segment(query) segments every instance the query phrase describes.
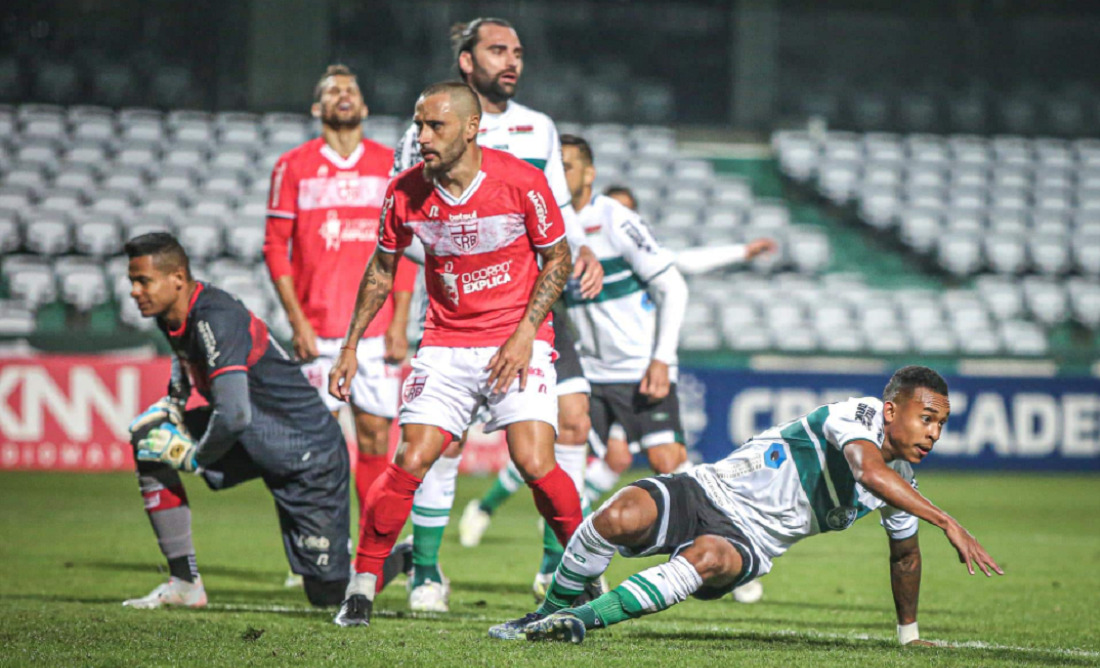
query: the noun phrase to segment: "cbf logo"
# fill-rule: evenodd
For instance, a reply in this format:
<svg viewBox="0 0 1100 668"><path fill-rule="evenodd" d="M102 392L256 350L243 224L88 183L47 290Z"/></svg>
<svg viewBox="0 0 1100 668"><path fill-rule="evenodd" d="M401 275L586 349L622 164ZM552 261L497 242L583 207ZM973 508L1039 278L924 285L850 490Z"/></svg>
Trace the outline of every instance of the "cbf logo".
<svg viewBox="0 0 1100 668"><path fill-rule="evenodd" d="M458 248L463 251L468 252L474 249L478 244L479 238L477 221L471 221L467 222L456 222L448 223L448 227L453 241Z"/></svg>
<svg viewBox="0 0 1100 668"><path fill-rule="evenodd" d="M422 392L426 383L426 376L418 377L409 376L404 386L402 398L405 403L409 403L418 397Z"/></svg>

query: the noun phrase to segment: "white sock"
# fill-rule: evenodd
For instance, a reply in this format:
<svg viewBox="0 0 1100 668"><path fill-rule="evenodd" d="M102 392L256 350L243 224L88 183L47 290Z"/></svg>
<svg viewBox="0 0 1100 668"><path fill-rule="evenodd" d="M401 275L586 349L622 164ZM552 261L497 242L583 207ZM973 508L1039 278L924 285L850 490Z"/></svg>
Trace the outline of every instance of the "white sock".
<svg viewBox="0 0 1100 668"><path fill-rule="evenodd" d="M345 594L345 599L349 598L353 595L363 595L369 600L373 601L376 593L377 576L371 573L356 573L349 581Z"/></svg>
<svg viewBox="0 0 1100 668"><path fill-rule="evenodd" d="M604 460L597 458L588 463L585 475L585 495L589 500L593 505L605 494L613 489L618 482L620 476L608 466Z"/></svg>
<svg viewBox="0 0 1100 668"><path fill-rule="evenodd" d="M615 547L601 536L594 527L590 516L580 526L570 540L560 564L555 574L555 583L560 589L579 593L587 584L601 575L606 571L615 552Z"/></svg>
<svg viewBox="0 0 1100 668"><path fill-rule="evenodd" d="M703 580L692 564L682 556L677 556L668 562L645 570L632 576L623 582L617 589L633 597L634 601L624 601L624 609L631 613L646 614L657 612L683 601L702 586Z"/></svg>
<svg viewBox="0 0 1100 668"><path fill-rule="evenodd" d="M520 487L524 485L524 481L514 462L509 458L507 465L501 469L498 475L498 480L505 489L514 494Z"/></svg>
<svg viewBox="0 0 1100 668"><path fill-rule="evenodd" d="M441 457L434 463L425 476L422 483L414 494L411 516L414 526L431 527L445 527L449 519L449 515L454 503L455 489L461 455L453 458Z"/></svg>
<svg viewBox="0 0 1100 668"><path fill-rule="evenodd" d="M555 458L558 464L569 476L573 481L579 495L584 497L585 474L587 455L587 448L586 444L575 445L556 443L554 447Z"/></svg>

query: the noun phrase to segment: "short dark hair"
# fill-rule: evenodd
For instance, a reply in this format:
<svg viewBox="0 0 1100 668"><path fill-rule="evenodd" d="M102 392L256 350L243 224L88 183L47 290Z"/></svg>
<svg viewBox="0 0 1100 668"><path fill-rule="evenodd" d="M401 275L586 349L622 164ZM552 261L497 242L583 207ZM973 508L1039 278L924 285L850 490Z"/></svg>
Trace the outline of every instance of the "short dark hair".
<svg viewBox="0 0 1100 668"><path fill-rule="evenodd" d="M619 184L612 184L604 188L603 195L608 196L612 196L618 194L626 195L637 205L638 201L632 190L627 186Z"/></svg>
<svg viewBox="0 0 1100 668"><path fill-rule="evenodd" d="M469 85L462 81L456 80L451 80L447 81L439 82L430 85L421 92L420 98L427 98L431 96L444 93L450 96L453 102L457 96L462 99L466 104L470 106L476 115L480 117L482 114L482 110L479 97Z"/></svg>
<svg viewBox="0 0 1100 668"><path fill-rule="evenodd" d="M583 138L579 136L570 134L565 134L560 137L561 146L574 146L579 150L582 156L590 166L594 164L594 156L590 144Z"/></svg>
<svg viewBox="0 0 1100 668"><path fill-rule="evenodd" d="M456 23L451 28L450 38L454 54L455 67L460 77L465 76L459 65L460 55L464 52L472 52L480 39L479 30L484 25L495 25L515 30L510 22L504 19L492 17L479 17L467 23Z"/></svg>
<svg viewBox="0 0 1100 668"><path fill-rule="evenodd" d="M347 65L336 63L328 66L323 74L318 80L314 89L314 101L319 102L323 93L325 80L333 76L348 76L357 80L357 76Z"/></svg>
<svg viewBox="0 0 1100 668"><path fill-rule="evenodd" d="M910 365L897 370L887 384L883 392L883 400L893 402L897 400L899 396L911 396L916 389L925 388L946 397L948 393L948 385L941 375L934 370L925 366Z"/></svg>
<svg viewBox="0 0 1100 668"><path fill-rule="evenodd" d="M186 251L174 236L166 232L151 232L134 237L125 243L124 250L129 259L146 256L152 256L155 268L163 272L170 272L182 267L188 280L192 279L189 261Z"/></svg>

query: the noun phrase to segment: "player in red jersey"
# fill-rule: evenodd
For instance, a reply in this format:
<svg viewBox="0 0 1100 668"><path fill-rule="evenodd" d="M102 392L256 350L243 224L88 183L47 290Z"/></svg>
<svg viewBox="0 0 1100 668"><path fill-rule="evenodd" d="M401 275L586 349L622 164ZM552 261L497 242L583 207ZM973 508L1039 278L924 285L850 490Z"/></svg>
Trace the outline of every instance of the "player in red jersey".
<svg viewBox="0 0 1100 668"><path fill-rule="evenodd" d="M450 442L462 434L481 405L487 405L490 418L485 430L505 429L512 459L531 489L539 511L564 544L582 520L579 497L570 477L556 464L554 456L557 416L551 308L571 274L572 262L560 213L541 170L509 154L476 145L481 109L477 96L462 82L430 85L418 99L414 118L424 162L399 174L391 184L384 202L379 247L363 275L355 310L339 357L329 376L329 392L346 401L357 366L356 344L392 289L396 262L415 235L426 249L425 271L429 305L422 342L404 386L401 412L402 442L394 462L370 488L353 577L335 622L341 626L368 625L382 565L411 511L414 494L426 472Z"/></svg>
<svg viewBox="0 0 1100 668"><path fill-rule="evenodd" d="M325 381L339 350L355 301L357 283L376 246L379 215L393 159L393 150L363 137L362 122L369 115L354 74L344 65L331 65L317 84L312 114L322 121L322 135L286 153L277 162L272 176L264 254L271 275L293 329L293 348L308 379L319 391L329 410L335 414L342 404L325 392ZM417 268L406 260L398 265L392 298L387 300L364 334L364 340L359 347L359 371L349 386L358 444L358 462L355 477L362 519L366 493L374 479L385 469L390 424L397 411L401 364L407 351L408 308Z"/></svg>

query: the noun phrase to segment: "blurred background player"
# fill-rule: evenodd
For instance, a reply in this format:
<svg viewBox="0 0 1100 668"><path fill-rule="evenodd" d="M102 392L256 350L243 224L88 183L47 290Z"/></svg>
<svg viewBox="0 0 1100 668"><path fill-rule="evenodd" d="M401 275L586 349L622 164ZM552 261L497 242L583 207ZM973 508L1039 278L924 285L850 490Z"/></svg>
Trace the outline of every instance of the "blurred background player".
<svg viewBox="0 0 1100 668"><path fill-rule="evenodd" d="M377 244L379 214L393 158L392 149L364 138L362 124L369 114L354 73L343 65L330 65L316 85L311 113L321 121L321 136L285 153L276 163L271 180L264 251L267 266L293 330L292 346L305 374L331 412L336 416L342 404L326 392L327 376L340 347L355 302L357 283ZM393 292L367 330L358 349L359 365L351 390L358 458L355 474L360 519L364 516L363 502L371 483L386 467L390 425L397 409L401 365L406 355L409 304L417 270L408 260L399 263Z"/></svg>
<svg viewBox="0 0 1100 668"><path fill-rule="evenodd" d="M368 625L375 593L380 590L384 563L414 505L414 495L429 469L453 440L461 437L482 405L489 407L487 430L505 429L510 455L533 493L536 508L563 544L583 519L577 486L554 460L558 403L554 391L552 307L572 273L572 257L559 210L542 171L505 152L477 146L481 111L477 95L463 82L447 82L427 87L418 100L414 117L424 161L393 179L386 194L378 249L364 272L349 329L329 379L329 392L346 402L357 365L355 346L391 290L396 262L415 234L425 247L425 281L430 299L423 338L403 388L401 413L402 441L392 465L371 486L352 580L335 623L342 626Z"/></svg>
<svg viewBox="0 0 1100 668"><path fill-rule="evenodd" d="M706 600L720 598L736 586L767 574L776 560L800 540L824 532L844 530L877 508L889 539L890 576L900 644L930 644L920 639L916 620L922 567L918 533L920 518L942 529L969 573L1004 574L1001 568L962 525L919 493L912 467L922 462L940 438L950 412L947 383L928 367L910 366L898 370L886 385L882 397L861 397L822 406L799 418L763 431L719 462L692 467L686 474L640 480L624 489L584 523L574 536L548 596L538 611L490 629L491 638L581 642L588 631L664 610L691 597ZM628 557L668 553L669 561L636 574L599 599L578 607L569 607L587 581L603 573L616 551Z"/></svg>
<svg viewBox="0 0 1100 668"><path fill-rule="evenodd" d="M146 410L131 425L138 478L146 509L161 550L169 564L170 579L143 598L127 600L124 605L136 608L156 608L165 605L204 606L208 600L198 571L191 536L191 513L179 471L199 473L210 488L220 490L261 477L275 498L285 551L293 572L304 576L305 593L313 605L326 606L338 604L349 576L348 453L339 427L299 370L270 335L265 324L228 293L192 279L188 257L174 237L165 233L152 233L133 238L124 246L129 259L131 294L143 317L154 318L174 352L169 395ZM210 405L183 413L193 386Z"/></svg>
<svg viewBox="0 0 1100 668"><path fill-rule="evenodd" d="M453 27L451 38L459 75L477 94L483 110L478 145L506 151L543 170L565 221L567 238L574 253L574 278L579 278L580 292L591 297L599 292L603 275L602 267L586 244L584 230L576 220L562 166L560 143L556 127L549 117L512 100L523 69L523 47L510 22L497 18L481 18ZM432 468L417 493L412 514L414 529L414 574L409 602L413 611L446 611L450 588L438 564L438 554L454 500L454 492L463 442L461 438ZM590 424L588 417L588 385L584 379L564 306L559 303L554 310L554 321L559 410L556 458L583 495L586 460L585 444ZM549 527L544 527L544 555L533 585L537 596L542 594L561 556L562 548ZM396 150L394 174L415 165L421 158L415 125L407 131ZM523 478L513 465L508 467L501 474L508 495L523 485ZM415 242L410 254L419 254Z"/></svg>

